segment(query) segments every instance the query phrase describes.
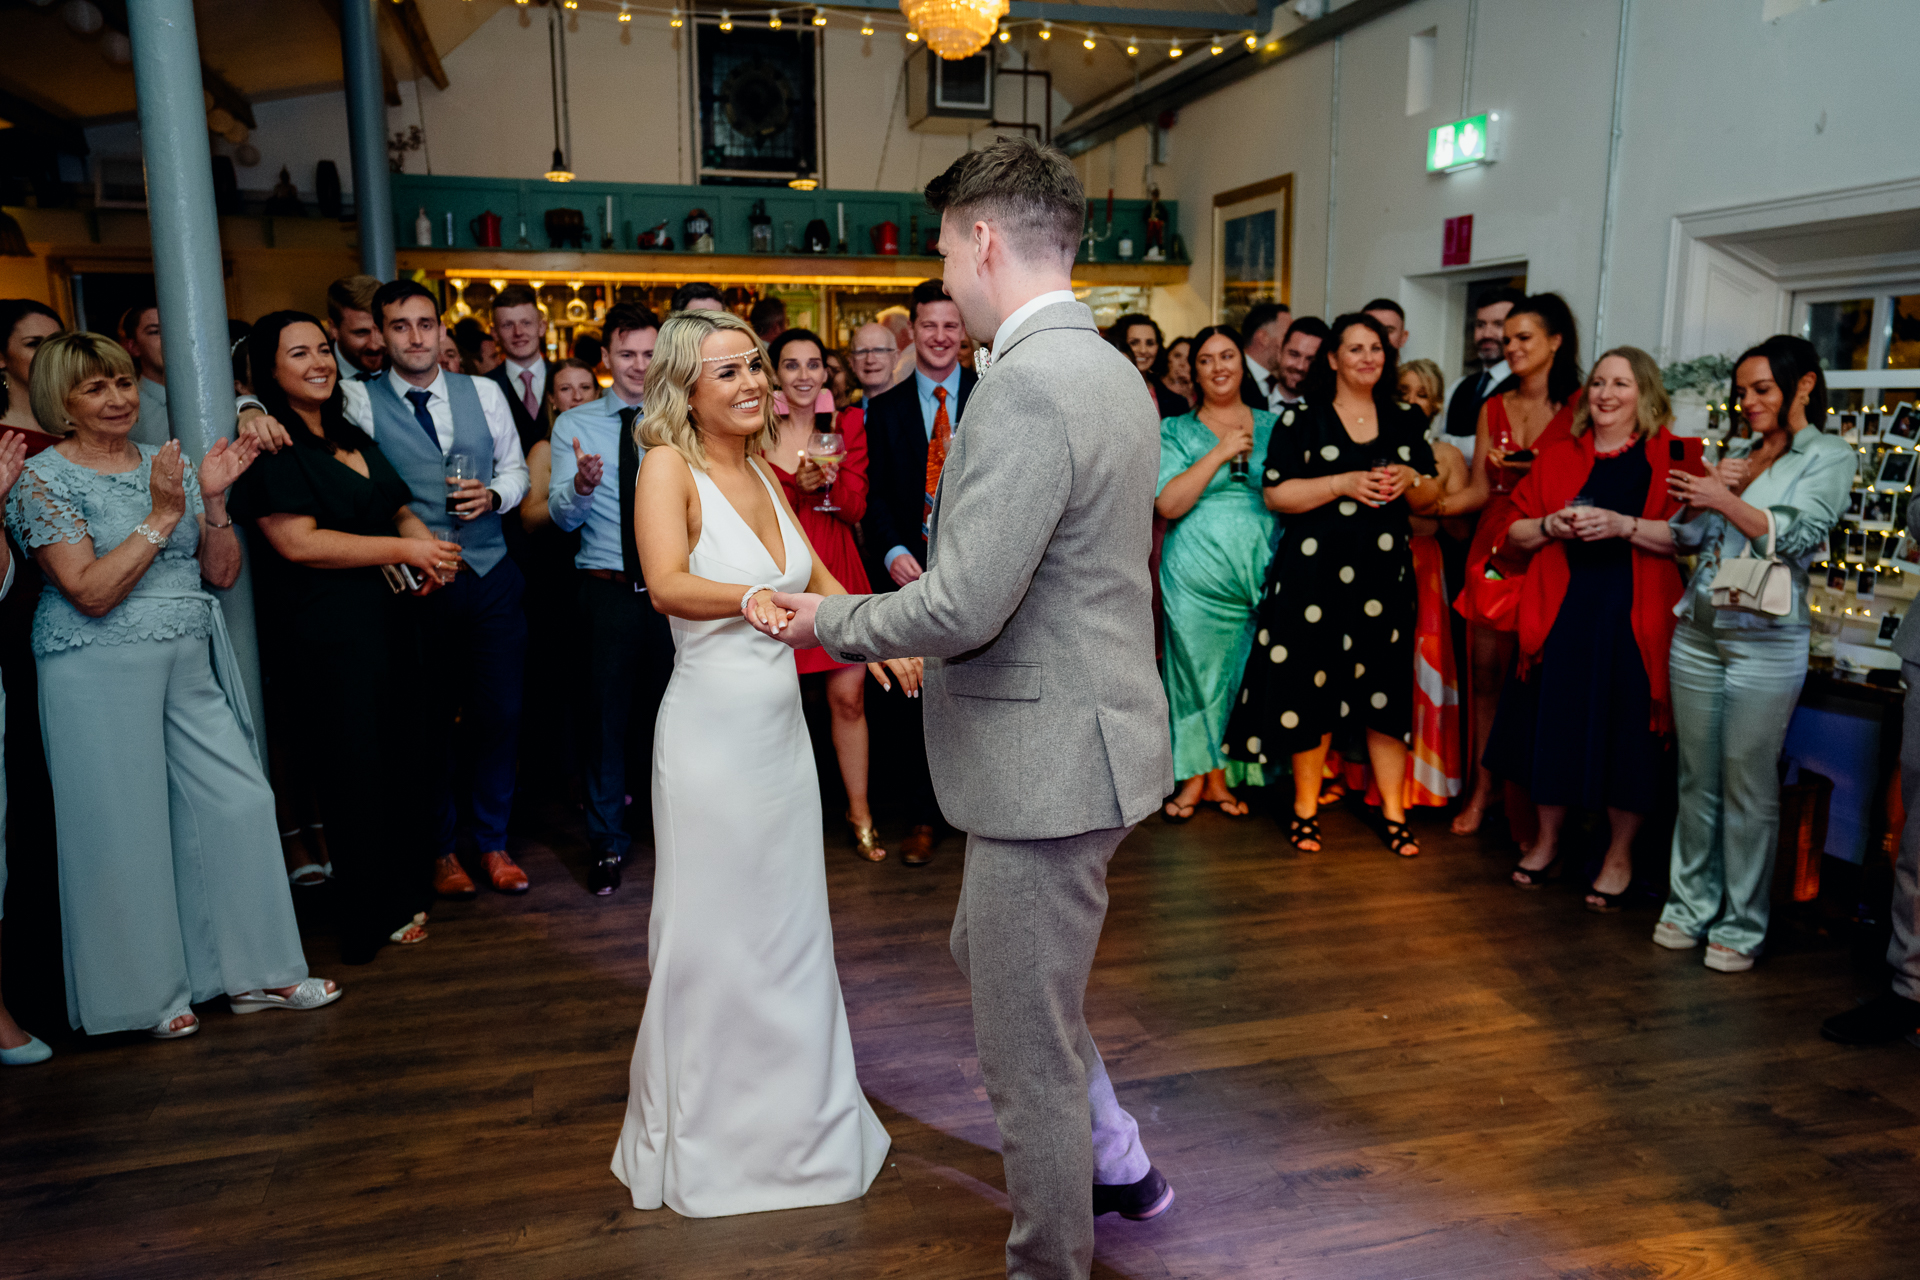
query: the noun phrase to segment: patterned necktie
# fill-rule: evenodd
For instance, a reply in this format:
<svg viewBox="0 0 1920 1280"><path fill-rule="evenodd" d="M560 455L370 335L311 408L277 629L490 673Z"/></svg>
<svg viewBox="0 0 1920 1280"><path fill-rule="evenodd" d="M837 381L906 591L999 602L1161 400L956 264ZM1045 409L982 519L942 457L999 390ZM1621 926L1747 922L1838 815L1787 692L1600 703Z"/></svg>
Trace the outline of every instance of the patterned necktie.
<svg viewBox="0 0 1920 1280"><path fill-rule="evenodd" d="M412 403L416 420L421 426L437 451L441 448L438 430L428 409L430 394L427 390L410 390L405 393L406 398Z"/></svg>
<svg viewBox="0 0 1920 1280"><path fill-rule="evenodd" d="M521 376L523 383L523 403L530 418L537 418L539 402L533 388L533 373L529 370L521 370Z"/></svg>
<svg viewBox="0 0 1920 1280"><path fill-rule="evenodd" d="M948 392L944 386L936 386L933 390L937 405L928 448L922 528L922 537L930 537L930 520L943 466L947 456L951 435L951 424L946 405Z"/></svg>

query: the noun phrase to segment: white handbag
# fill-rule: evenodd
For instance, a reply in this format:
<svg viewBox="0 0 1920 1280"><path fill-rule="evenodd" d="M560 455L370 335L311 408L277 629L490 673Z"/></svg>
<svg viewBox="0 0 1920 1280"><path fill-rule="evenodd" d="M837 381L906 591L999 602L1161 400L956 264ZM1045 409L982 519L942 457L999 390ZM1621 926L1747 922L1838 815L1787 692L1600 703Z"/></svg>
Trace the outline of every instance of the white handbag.
<svg viewBox="0 0 1920 1280"><path fill-rule="evenodd" d="M1711 585L1711 602L1715 608L1734 609L1777 617L1789 615L1795 607L1791 567L1775 555L1775 517L1768 509L1766 551L1765 557L1753 556L1750 541L1739 556L1722 560Z"/></svg>

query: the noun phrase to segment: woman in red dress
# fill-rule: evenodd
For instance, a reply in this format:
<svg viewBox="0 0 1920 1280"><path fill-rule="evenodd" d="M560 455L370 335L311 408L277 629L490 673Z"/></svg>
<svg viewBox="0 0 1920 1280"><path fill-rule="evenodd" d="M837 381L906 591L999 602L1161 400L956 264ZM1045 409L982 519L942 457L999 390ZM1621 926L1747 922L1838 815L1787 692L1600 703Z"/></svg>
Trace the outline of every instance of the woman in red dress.
<svg viewBox="0 0 1920 1280"><path fill-rule="evenodd" d="M1582 383L1576 323L1565 301L1555 293L1531 295L1513 308L1505 320L1504 354L1512 376L1481 408L1470 484L1462 493L1446 496L1434 515L1452 516L1482 511L1468 555L1465 585L1454 606L1469 622L1470 698L1473 726L1474 788L1451 827L1457 835L1477 832L1493 793L1494 777L1482 760L1504 682L1515 661L1517 622L1515 612L1526 564L1496 555L1496 545L1514 518L1511 495L1527 473L1538 450L1569 438ZM1526 845L1532 841L1531 805L1509 806L1516 838Z"/></svg>
<svg viewBox="0 0 1920 1280"><path fill-rule="evenodd" d="M853 535L868 504L867 453L862 409L850 408L837 416L815 412L816 403L830 375L822 341L807 329L786 329L769 346L773 380L779 390L774 408L779 428L778 444L768 454L803 530L832 575L854 595L871 591ZM825 672L833 742L849 804L847 816L859 856L875 863L884 859L869 805L869 735L864 713L865 666L839 663L818 647L798 651L795 661L802 676ZM823 465L807 456L809 435L831 429L845 437L844 459L836 465Z"/></svg>

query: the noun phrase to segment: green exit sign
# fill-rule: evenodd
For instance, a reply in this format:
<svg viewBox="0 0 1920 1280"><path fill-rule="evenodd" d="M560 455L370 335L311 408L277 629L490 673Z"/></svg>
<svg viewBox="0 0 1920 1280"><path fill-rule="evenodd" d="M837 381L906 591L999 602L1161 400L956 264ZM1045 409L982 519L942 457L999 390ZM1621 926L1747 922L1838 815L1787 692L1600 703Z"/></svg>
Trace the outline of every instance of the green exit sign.
<svg viewBox="0 0 1920 1280"><path fill-rule="evenodd" d="M1485 113L1429 129L1426 156L1426 171L1430 173L1450 172L1499 159L1501 120L1499 113Z"/></svg>

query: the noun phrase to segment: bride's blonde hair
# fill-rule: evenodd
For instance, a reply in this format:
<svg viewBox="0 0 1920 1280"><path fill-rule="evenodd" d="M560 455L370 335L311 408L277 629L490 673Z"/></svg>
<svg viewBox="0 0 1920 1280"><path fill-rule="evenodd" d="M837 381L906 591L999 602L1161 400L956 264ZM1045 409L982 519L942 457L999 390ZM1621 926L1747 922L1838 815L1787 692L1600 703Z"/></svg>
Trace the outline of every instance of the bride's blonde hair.
<svg viewBox="0 0 1920 1280"><path fill-rule="evenodd" d="M730 312L710 310L672 312L659 327L654 356L646 374L643 391L644 414L635 427L636 441L642 450L663 446L672 448L694 468L705 473L709 466L702 436L690 410L690 397L705 368L701 353L704 342L713 335L725 331L740 332L753 342L753 350L744 358L751 360L757 356L765 370L772 365L765 345L751 327ZM770 377L767 391L762 398L762 429L747 441L748 454L763 454L778 441Z"/></svg>

